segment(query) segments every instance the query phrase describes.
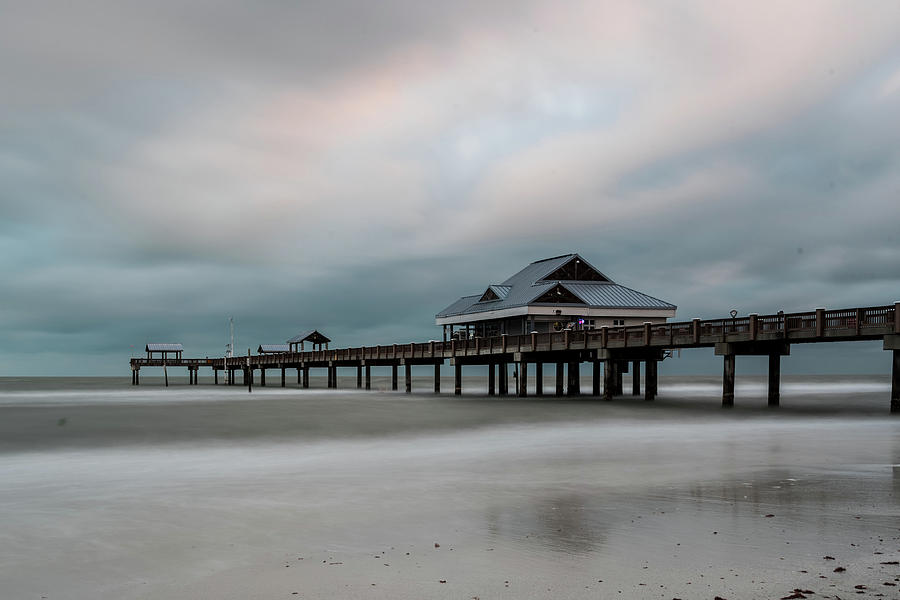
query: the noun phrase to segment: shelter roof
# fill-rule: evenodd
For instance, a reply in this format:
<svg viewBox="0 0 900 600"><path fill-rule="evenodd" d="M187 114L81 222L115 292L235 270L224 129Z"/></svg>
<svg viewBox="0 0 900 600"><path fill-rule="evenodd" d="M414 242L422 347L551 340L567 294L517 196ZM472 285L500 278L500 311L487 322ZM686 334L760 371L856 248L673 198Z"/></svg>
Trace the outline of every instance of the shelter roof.
<svg viewBox="0 0 900 600"><path fill-rule="evenodd" d="M288 344L305 342L309 342L317 344L322 343L329 343L331 340L317 330L310 330L297 335L287 341Z"/></svg>
<svg viewBox="0 0 900 600"><path fill-rule="evenodd" d="M148 343L146 346L145 351L150 352L182 352L183 348L182 344L162 343Z"/></svg>
<svg viewBox="0 0 900 600"><path fill-rule="evenodd" d="M290 346L287 344L266 344L258 346L258 353L286 353L290 352Z"/></svg>
<svg viewBox="0 0 900 600"><path fill-rule="evenodd" d="M462 297L436 315L437 318L484 312L531 305L561 304L584 305L588 308L657 309L676 309L675 305L624 286L615 283L576 253L572 253L533 262L498 285L491 285L481 294Z"/></svg>

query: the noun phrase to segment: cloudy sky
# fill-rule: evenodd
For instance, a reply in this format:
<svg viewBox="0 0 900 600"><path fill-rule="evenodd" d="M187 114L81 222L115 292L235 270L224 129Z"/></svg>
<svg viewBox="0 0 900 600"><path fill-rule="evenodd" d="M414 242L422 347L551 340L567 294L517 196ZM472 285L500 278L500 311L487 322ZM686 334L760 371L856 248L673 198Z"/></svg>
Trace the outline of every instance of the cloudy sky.
<svg viewBox="0 0 900 600"><path fill-rule="evenodd" d="M892 1L702 2L626 1L367 2L212 2L0 2L0 374L126 374L129 352L149 341L182 341L191 355L221 355L229 316L235 316L238 349L281 341L306 327L322 327L340 346L436 338L433 314L461 295L480 291L536 259L577 250L616 281L675 303L681 318L721 316L734 307L743 313L892 303L900 297L900 5Z"/></svg>

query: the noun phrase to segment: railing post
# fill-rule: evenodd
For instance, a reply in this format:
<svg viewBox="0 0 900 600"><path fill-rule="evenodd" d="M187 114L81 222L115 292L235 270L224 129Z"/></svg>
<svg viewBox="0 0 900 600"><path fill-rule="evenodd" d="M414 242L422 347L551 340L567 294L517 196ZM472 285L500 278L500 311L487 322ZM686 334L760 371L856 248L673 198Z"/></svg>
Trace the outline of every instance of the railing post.
<svg viewBox="0 0 900 600"><path fill-rule="evenodd" d="M820 307L815 309L815 333L816 337L824 337L825 321L825 307Z"/></svg>
<svg viewBox="0 0 900 600"><path fill-rule="evenodd" d="M435 349L435 343L432 339L429 343L429 344L430 357L433 358L434 357Z"/></svg>
<svg viewBox="0 0 900 600"><path fill-rule="evenodd" d="M605 349L608 345L608 326L601 326L601 347Z"/></svg>
<svg viewBox="0 0 900 600"><path fill-rule="evenodd" d="M451 356L455 357L456 355L456 344L457 340L455 339L451 339Z"/></svg>
<svg viewBox="0 0 900 600"><path fill-rule="evenodd" d="M507 347L508 341L507 334L503 333L505 334L501 334L501 350L504 355L507 351Z"/></svg>
<svg viewBox="0 0 900 600"><path fill-rule="evenodd" d="M393 344L392 347L392 354L391 358L394 359L398 358L397 357L397 344Z"/></svg>
<svg viewBox="0 0 900 600"><path fill-rule="evenodd" d="M566 350L570 350L570 332L567 328L564 332L564 346Z"/></svg>
<svg viewBox="0 0 900 600"><path fill-rule="evenodd" d="M856 311L856 324L855 331L856 335L859 335L864 312L862 308L858 308Z"/></svg>
<svg viewBox="0 0 900 600"><path fill-rule="evenodd" d="M413 358L415 357L415 344L416 343L412 342L410 344L410 357Z"/></svg>
<svg viewBox="0 0 900 600"><path fill-rule="evenodd" d="M700 319L695 317L692 321L693 344L699 344L700 340Z"/></svg>
<svg viewBox="0 0 900 600"><path fill-rule="evenodd" d="M751 340L756 340L758 335L758 313L751 313L749 316L749 322L750 336Z"/></svg>
<svg viewBox="0 0 900 600"><path fill-rule="evenodd" d="M650 346L651 330L651 322L644 322L643 325L644 329L643 333L644 339L644 346Z"/></svg>
<svg viewBox="0 0 900 600"><path fill-rule="evenodd" d="M531 350L532 352L536 351L537 343L537 334L533 332L530 334L531 338Z"/></svg>

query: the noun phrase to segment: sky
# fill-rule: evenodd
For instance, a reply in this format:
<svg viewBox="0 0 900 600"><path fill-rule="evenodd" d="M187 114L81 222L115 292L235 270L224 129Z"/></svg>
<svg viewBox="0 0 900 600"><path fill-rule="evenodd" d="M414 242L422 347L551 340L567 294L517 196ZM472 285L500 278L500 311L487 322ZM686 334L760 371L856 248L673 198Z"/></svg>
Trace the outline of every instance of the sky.
<svg viewBox="0 0 900 600"><path fill-rule="evenodd" d="M193 357L223 354L229 316L235 320L237 350L285 340L300 331L319 327L339 346L419 341L440 337L433 315L462 295L478 293L537 259L576 251L614 280L678 305L677 319L720 317L733 308L742 314L890 304L900 299L900 7L898 1L536 1L455 2L379 1L254 2L214 1L0 2L0 375L127 375L127 357L148 342L180 342ZM810 369L880 371L889 362L880 349L867 344L859 359L831 350L813 351Z"/></svg>

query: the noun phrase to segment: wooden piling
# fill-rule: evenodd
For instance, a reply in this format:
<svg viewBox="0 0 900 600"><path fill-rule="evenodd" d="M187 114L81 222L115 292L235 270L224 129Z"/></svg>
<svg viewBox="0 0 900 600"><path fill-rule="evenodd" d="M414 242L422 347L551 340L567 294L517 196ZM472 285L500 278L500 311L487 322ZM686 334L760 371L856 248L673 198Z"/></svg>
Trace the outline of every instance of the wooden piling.
<svg viewBox="0 0 900 600"><path fill-rule="evenodd" d="M734 403L735 365L735 354L727 354L723 356L723 386L722 407L732 407Z"/></svg>
<svg viewBox="0 0 900 600"><path fill-rule="evenodd" d="M411 365L408 361L405 365L405 370L404 374L405 380L405 391L407 394L411 394L412 384Z"/></svg>
<svg viewBox="0 0 900 600"><path fill-rule="evenodd" d="M371 365L367 364L365 366L365 390L371 390Z"/></svg>
<svg viewBox="0 0 900 600"><path fill-rule="evenodd" d="M307 390L310 386L310 368L308 365L304 365L303 370L303 376L302 387Z"/></svg>
<svg viewBox="0 0 900 600"><path fill-rule="evenodd" d="M456 361L454 365L454 395L461 395L462 389L462 365L460 362Z"/></svg>
<svg viewBox="0 0 900 600"><path fill-rule="evenodd" d="M535 363L535 396L542 396L544 384L543 383L543 363L539 361Z"/></svg>
<svg viewBox="0 0 900 600"><path fill-rule="evenodd" d="M398 365L395 361L395 363L391 365L392 373L392 387L391 389L395 391L398 390Z"/></svg>
<svg viewBox="0 0 900 600"><path fill-rule="evenodd" d="M770 353L768 356L768 406L774 407L780 405L780 355L777 353Z"/></svg>
<svg viewBox="0 0 900 600"><path fill-rule="evenodd" d="M646 360L645 368L644 401L652 401L655 399L657 392L658 370L658 362L653 359ZM637 377L639 372L639 363L634 366L636 370L635 377Z"/></svg>
<svg viewBox="0 0 900 600"><path fill-rule="evenodd" d="M214 385L218 385L218 374L219 370L217 369L213 369L214 371Z"/></svg>
<svg viewBox="0 0 900 600"><path fill-rule="evenodd" d="M633 374L632 377L633 378L632 385L632 396L641 396L641 360L633 360L632 363Z"/></svg>
<svg viewBox="0 0 900 600"><path fill-rule="evenodd" d="M603 399L606 401L612 401L614 394L615 377L614 372L614 361L609 359L604 361L603 370Z"/></svg>
<svg viewBox="0 0 900 600"><path fill-rule="evenodd" d="M361 363L357 365L357 389L361 389L362 387L362 381L363 373L362 375L363 367Z"/></svg>
<svg viewBox="0 0 900 600"><path fill-rule="evenodd" d="M893 414L900 414L900 350L894 349L892 352L893 357L892 364L892 385L890 411Z"/></svg>
<svg viewBox="0 0 900 600"><path fill-rule="evenodd" d="M517 396L520 397L527 397L527 362L523 360L518 363Z"/></svg>
<svg viewBox="0 0 900 600"><path fill-rule="evenodd" d="M499 382L498 380L499 393L502 397L508 395L508 367L507 362L503 361L498 364L498 374Z"/></svg>
<svg viewBox="0 0 900 600"><path fill-rule="evenodd" d="M286 371L284 367L282 367L281 370L281 387L284 388L286 387Z"/></svg>
<svg viewBox="0 0 900 600"><path fill-rule="evenodd" d="M595 359L592 362L592 395L596 397L601 396L601 361Z"/></svg>
<svg viewBox="0 0 900 600"><path fill-rule="evenodd" d="M491 362L488 366L488 395L491 396L495 395L496 391L496 384L495 380L497 365Z"/></svg>
<svg viewBox="0 0 900 600"><path fill-rule="evenodd" d="M555 379L556 387L555 394L558 398L564 395L564 363L560 362L556 362L556 367Z"/></svg>
<svg viewBox="0 0 900 600"><path fill-rule="evenodd" d="M441 365L438 363L434 363L434 393L439 394L441 390L441 368L440 370Z"/></svg>
<svg viewBox="0 0 900 600"><path fill-rule="evenodd" d="M262 387L266 387L266 369L264 368L260 368L260 386Z"/></svg>

